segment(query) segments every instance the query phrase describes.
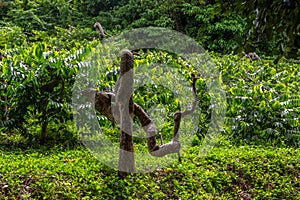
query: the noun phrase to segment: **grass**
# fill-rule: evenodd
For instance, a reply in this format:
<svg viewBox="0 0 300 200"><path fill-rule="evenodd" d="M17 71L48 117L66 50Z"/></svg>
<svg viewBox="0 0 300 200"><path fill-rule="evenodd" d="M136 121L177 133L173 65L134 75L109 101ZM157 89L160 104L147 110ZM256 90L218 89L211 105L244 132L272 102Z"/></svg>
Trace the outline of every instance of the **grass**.
<svg viewBox="0 0 300 200"><path fill-rule="evenodd" d="M116 171L103 165L96 159L83 147L77 147L73 149L65 149L59 146L51 148L44 146L38 148L20 149L0 149L0 199L246 199L300 199L300 150L291 148L279 148L256 146L231 146L225 143L217 146L205 157L198 157L199 147L193 147L183 154L183 160L181 164L175 163L171 166L163 168L147 174L135 174L125 179L120 179Z"/></svg>

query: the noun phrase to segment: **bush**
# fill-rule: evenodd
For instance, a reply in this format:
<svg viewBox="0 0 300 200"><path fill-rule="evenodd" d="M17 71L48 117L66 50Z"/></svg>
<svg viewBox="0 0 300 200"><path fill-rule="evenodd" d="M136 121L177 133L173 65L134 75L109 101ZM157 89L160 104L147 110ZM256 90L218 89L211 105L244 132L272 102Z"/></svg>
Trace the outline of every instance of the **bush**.
<svg viewBox="0 0 300 200"><path fill-rule="evenodd" d="M2 61L2 71L1 78L7 82L3 87L4 94L7 98L8 112L8 119L3 122L4 126L13 129L18 128L24 136L31 138L37 138L44 142L48 135L48 125L53 122L63 127L66 122L72 119L71 98L72 94L71 91L77 70L77 63L81 61L86 52L83 48L81 51L72 50L68 52L62 51L56 51L44 43L37 43L27 48L23 48L7 51L7 58ZM31 126L35 126L36 123L41 125L39 137L35 137L35 132L28 131Z"/></svg>
<svg viewBox="0 0 300 200"><path fill-rule="evenodd" d="M20 46L26 43L26 38L27 38L25 34L23 34L23 28L13 25L12 25L9 23L1 23L0 26L0 36L1 34L0 41L0 49L13 48L17 46Z"/></svg>
<svg viewBox="0 0 300 200"><path fill-rule="evenodd" d="M216 63L222 72L225 89L227 93L228 108L226 124L227 131L237 143L255 143L279 145L288 145L299 146L300 137L299 126L299 107L300 103L299 90L299 80L300 65L283 61L275 65L272 60L262 60L251 62L247 59L241 59L237 56L231 55L216 59Z"/></svg>

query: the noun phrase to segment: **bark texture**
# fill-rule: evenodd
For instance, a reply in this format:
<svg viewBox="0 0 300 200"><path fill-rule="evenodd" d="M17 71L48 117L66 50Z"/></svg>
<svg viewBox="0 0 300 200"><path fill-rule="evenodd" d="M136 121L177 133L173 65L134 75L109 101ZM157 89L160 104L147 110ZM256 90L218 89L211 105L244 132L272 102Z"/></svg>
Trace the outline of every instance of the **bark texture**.
<svg viewBox="0 0 300 200"><path fill-rule="evenodd" d="M133 99L132 95L133 91L133 70L134 60L133 55L130 51L126 50L122 52L120 70L121 68L121 72L116 84L115 93L116 91L115 106L116 108L113 114L117 114L117 116L121 118L119 119L120 123L120 142L119 165L118 167L119 171L119 175L122 177L126 177L130 173L135 171L134 153L133 144L133 136L132 138L133 130L133 119L132 121L133 113Z"/></svg>

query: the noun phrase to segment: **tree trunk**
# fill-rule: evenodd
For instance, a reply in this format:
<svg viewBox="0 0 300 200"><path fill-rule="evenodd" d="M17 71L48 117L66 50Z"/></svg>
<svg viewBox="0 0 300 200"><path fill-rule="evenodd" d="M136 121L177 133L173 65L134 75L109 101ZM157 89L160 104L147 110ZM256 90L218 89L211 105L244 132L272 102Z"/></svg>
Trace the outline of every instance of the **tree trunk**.
<svg viewBox="0 0 300 200"><path fill-rule="evenodd" d="M133 92L133 77L134 79L133 70L134 60L133 55L130 51L126 50L122 52L121 63L120 67L121 71L119 78L116 85L116 104L117 108L113 110L119 113L113 113L119 116L120 124L120 142L119 165L119 175L124 178L129 174L136 171L135 170L134 152L133 145L133 136L132 138L133 130L133 119L132 121L133 114L133 110L134 106L132 94Z"/></svg>
<svg viewBox="0 0 300 200"><path fill-rule="evenodd" d="M7 104L6 106L7 97L5 96L0 96L0 100L4 102L1 106L2 115L1 117L2 121L6 121L7 119L6 113L7 111ZM2 61L2 59L6 57L3 53L0 52L0 61ZM4 79L0 79L0 83L4 85L7 84L5 80ZM0 73L2 73L1 69L0 68Z"/></svg>
<svg viewBox="0 0 300 200"><path fill-rule="evenodd" d="M40 139L41 137L41 142L42 144L46 142L47 137L48 133L48 128L47 113L47 106L49 101L47 100L43 103L42 103L44 107L44 109L42 113L42 126L41 135Z"/></svg>
<svg viewBox="0 0 300 200"><path fill-rule="evenodd" d="M1 96L1 101L5 102L1 107L2 113L2 118L1 116L2 121L6 121L7 119L6 115L7 109L6 103L7 98L5 96ZM3 81L1 80L0 80L1 82ZM5 84L4 81L3 84Z"/></svg>
<svg viewBox="0 0 300 200"><path fill-rule="evenodd" d="M48 132L48 124L47 119L43 119L42 125L41 138L41 142L43 145L46 141L47 136Z"/></svg>

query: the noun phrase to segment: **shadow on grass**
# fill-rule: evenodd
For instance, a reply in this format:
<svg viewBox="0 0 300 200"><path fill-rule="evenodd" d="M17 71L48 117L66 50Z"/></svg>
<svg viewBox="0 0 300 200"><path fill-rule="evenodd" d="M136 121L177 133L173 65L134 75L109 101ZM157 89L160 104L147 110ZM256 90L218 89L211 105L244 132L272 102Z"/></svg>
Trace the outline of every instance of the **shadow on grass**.
<svg viewBox="0 0 300 200"><path fill-rule="evenodd" d="M60 148L62 151L67 150L77 149L83 147L83 145L77 135L74 134L67 137L58 137L48 136L45 141L40 140L38 137L25 137L23 136L19 133L9 133L1 131L0 132L0 150L8 152L9 151L21 151L19 150L26 151L49 151L49 150L54 148L55 149Z"/></svg>

